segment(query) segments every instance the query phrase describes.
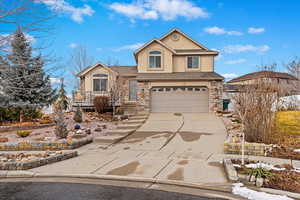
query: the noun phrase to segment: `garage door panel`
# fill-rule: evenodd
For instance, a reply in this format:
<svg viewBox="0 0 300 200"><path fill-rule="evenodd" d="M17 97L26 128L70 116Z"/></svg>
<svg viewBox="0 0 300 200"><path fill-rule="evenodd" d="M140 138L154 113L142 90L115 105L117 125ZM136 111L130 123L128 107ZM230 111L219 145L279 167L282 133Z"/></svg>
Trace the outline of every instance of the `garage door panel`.
<svg viewBox="0 0 300 200"><path fill-rule="evenodd" d="M192 88L186 89L188 88L172 89L170 92L170 89L160 88L160 91L156 90L151 93L151 111L154 112L208 112L208 90L203 88L199 89L192 89L194 91L188 91Z"/></svg>

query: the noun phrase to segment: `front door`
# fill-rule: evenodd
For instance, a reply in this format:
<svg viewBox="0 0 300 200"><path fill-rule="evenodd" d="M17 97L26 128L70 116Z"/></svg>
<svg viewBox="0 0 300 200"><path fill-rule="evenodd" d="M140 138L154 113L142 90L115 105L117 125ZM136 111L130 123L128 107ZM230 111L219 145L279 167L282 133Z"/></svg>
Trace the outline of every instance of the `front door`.
<svg viewBox="0 0 300 200"><path fill-rule="evenodd" d="M136 101L137 99L137 81L135 80L129 80L129 101Z"/></svg>

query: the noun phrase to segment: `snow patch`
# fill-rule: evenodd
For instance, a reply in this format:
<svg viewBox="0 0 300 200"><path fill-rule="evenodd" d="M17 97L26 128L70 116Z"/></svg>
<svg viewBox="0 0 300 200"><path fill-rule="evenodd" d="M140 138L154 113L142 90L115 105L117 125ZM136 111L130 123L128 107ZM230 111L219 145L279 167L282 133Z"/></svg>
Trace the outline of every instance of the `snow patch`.
<svg viewBox="0 0 300 200"><path fill-rule="evenodd" d="M233 164L233 166L237 168L241 168L241 165L237 164Z"/></svg>
<svg viewBox="0 0 300 200"><path fill-rule="evenodd" d="M300 153L300 149L294 149L294 152L299 153Z"/></svg>
<svg viewBox="0 0 300 200"><path fill-rule="evenodd" d="M286 169L284 168L280 168L274 167L274 166L270 164L260 163L253 163L245 165L247 168L255 168L253 169L259 168L263 168L269 170L282 171Z"/></svg>
<svg viewBox="0 0 300 200"><path fill-rule="evenodd" d="M258 192L254 190L249 189L246 187L241 183L235 183L237 184L233 184L232 194L233 192L233 194L241 196L250 200L293 200L293 199L286 196L280 195L275 195L263 192Z"/></svg>

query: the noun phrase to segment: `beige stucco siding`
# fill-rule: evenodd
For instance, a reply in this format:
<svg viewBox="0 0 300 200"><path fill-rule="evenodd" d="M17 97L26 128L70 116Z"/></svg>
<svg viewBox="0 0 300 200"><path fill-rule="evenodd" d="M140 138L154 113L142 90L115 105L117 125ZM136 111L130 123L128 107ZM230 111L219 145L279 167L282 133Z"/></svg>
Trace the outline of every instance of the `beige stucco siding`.
<svg viewBox="0 0 300 200"><path fill-rule="evenodd" d="M202 56L201 54L200 59L200 68L198 69L192 69L192 70L187 68L187 57L189 56L173 56L173 71L176 72L186 72L190 71L201 72L213 72L214 70L214 57L212 56Z"/></svg>
<svg viewBox="0 0 300 200"><path fill-rule="evenodd" d="M214 56L201 56L200 60L201 66L201 71L204 72L213 72L214 70Z"/></svg>
<svg viewBox="0 0 300 200"><path fill-rule="evenodd" d="M85 91L93 91L93 75L96 74L107 74L108 76L108 89L110 88L115 77L111 71L105 68L101 67L97 67L87 73L85 76L84 83Z"/></svg>
<svg viewBox="0 0 300 200"><path fill-rule="evenodd" d="M162 42L166 44L172 48L175 49L197 49L202 48L190 40L188 39L184 36L178 33L173 33L171 34L162 40ZM179 36L177 40L173 40L172 37L173 34L177 34Z"/></svg>
<svg viewBox="0 0 300 200"><path fill-rule="evenodd" d="M153 73L168 73L173 72L173 67L172 69L173 64L172 59L173 54L171 51L160 44L156 42L154 42L145 48L140 52L139 53L137 57L138 59L138 72L141 73L148 73L146 72ZM162 68L160 69L149 69L149 52L153 50L158 50L162 52Z"/></svg>

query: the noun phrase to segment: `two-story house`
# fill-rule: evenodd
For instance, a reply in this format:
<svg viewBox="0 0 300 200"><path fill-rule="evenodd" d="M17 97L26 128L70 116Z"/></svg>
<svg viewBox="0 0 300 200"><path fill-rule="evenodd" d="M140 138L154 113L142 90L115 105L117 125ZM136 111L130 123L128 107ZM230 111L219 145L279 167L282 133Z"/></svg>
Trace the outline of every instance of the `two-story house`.
<svg viewBox="0 0 300 200"><path fill-rule="evenodd" d="M79 92L75 97L75 102L82 102L78 105L89 106L92 98L96 95L109 95L110 90L116 82L121 82L122 92L121 106L125 108L138 108L135 110L144 110L150 112L171 112L175 113L190 112L212 112L222 108L222 93L223 77L214 72L214 60L218 53L217 51L213 51L204 46L177 29L174 29L160 38L151 40L140 48L135 51L134 55L137 65L135 66L116 66L108 67L100 63L87 68L78 74L81 83Z"/></svg>

